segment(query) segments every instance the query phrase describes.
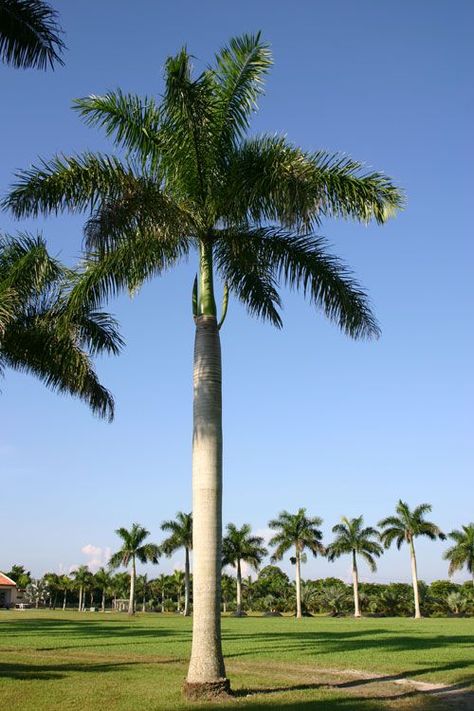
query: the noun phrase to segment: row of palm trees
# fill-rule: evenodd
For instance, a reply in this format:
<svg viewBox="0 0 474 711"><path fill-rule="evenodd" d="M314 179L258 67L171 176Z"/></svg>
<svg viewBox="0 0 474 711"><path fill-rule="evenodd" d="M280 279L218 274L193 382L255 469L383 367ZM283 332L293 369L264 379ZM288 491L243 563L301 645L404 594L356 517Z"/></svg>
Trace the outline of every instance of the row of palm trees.
<svg viewBox="0 0 474 711"><path fill-rule="evenodd" d="M306 560L306 550L315 555L326 556L331 562L343 555L350 555L352 559L352 577L355 617L361 617L360 606L358 558L362 558L374 572L377 568L376 560L394 541L399 549L404 542L409 546L414 600L415 618L421 618L416 554L414 542L417 537L425 536L431 539L445 540L446 536L436 524L426 519L425 515L431 511L431 504L422 504L411 510L407 503L400 500L397 505L395 515L382 519L379 523L380 530L364 526L363 516L350 519L345 517L331 530L335 535L334 540L326 546L322 544L321 518L308 516L304 507L293 514L283 510L277 518L270 521L269 526L275 533L268 543L273 549L272 562L280 561L289 550L294 554L290 559L295 566L296 604L296 617L302 618L301 566ZM110 559L110 567L115 568L121 565L130 568L129 615L135 614L136 561L156 563L162 553L169 555L183 547L185 551L185 570L184 575L185 597L184 615L190 615L190 554L193 547L192 526L192 515L179 512L174 520L162 522L162 530L171 534L160 545L145 542L150 533L137 523L128 530L122 527L116 531L122 542L122 546ZM242 563L247 564L257 571L268 551L261 536L253 535L249 523L239 527L229 522L223 541L222 567L233 566L236 572L236 616L242 615ZM474 578L474 524L469 524L460 531L456 530L449 534L455 544L444 553L444 558L449 561L449 575L465 566Z"/></svg>

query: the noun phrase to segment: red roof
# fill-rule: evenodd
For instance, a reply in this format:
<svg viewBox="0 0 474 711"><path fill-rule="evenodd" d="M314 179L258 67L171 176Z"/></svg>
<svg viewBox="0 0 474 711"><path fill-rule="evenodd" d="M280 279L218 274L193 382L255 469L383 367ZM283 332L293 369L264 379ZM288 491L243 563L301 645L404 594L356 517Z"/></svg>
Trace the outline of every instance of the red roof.
<svg viewBox="0 0 474 711"><path fill-rule="evenodd" d="M13 580L2 573L0 573L0 585L3 586L12 586L16 587L16 583Z"/></svg>

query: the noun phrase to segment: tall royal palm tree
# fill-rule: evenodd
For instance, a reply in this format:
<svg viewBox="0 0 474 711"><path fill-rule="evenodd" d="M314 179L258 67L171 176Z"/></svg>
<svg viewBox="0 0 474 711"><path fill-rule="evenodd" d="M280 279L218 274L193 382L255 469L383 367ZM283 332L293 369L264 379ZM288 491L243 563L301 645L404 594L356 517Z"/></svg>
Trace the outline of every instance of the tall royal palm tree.
<svg viewBox="0 0 474 711"><path fill-rule="evenodd" d="M113 418L113 397L100 383L92 365L91 355L102 352L117 354L123 344L116 330L116 322L108 315L88 304L76 305L72 310L68 302L70 290L79 276L48 255L44 239L21 235L16 237L0 236L0 374L8 367L35 375L51 389L81 397L98 416Z"/></svg>
<svg viewBox="0 0 474 711"><path fill-rule="evenodd" d="M361 556L368 564L372 571L376 571L376 559L383 553L383 547L374 539L379 537L378 531L371 527L363 527L363 516L358 517L350 519L342 516L341 523L334 526L332 532L337 535L335 539L327 548L328 560L333 561L343 555L348 554L352 555L352 569L354 604L354 617L360 617L359 579L358 575L357 554Z"/></svg>
<svg viewBox="0 0 474 711"><path fill-rule="evenodd" d="M454 545L449 548L443 555L443 559L450 561L448 570L450 577L455 572L465 567L471 575L474 586L474 523L462 526L462 530L454 530L447 535L454 541Z"/></svg>
<svg viewBox="0 0 474 711"><path fill-rule="evenodd" d="M325 554L325 549L322 543L322 533L319 527L322 523L322 519L318 517L307 517L305 508L300 508L295 515L283 510L277 519L271 520L268 525L272 529L278 531L269 542L270 547L276 547L271 562L279 561L287 551L294 548L296 555L290 559L295 565L296 593L296 618L302 618L301 589L301 562L305 562L305 549L310 550L314 556Z"/></svg>
<svg viewBox="0 0 474 711"><path fill-rule="evenodd" d="M0 59L16 68L30 68L47 69L63 62L60 56L65 47L64 43L61 38L62 32L57 19L57 12L47 3L40 0L0 0Z"/></svg>
<svg viewBox="0 0 474 711"><path fill-rule="evenodd" d="M221 648L220 595L222 524L222 427L220 330L230 295L244 303L250 313L281 327L279 284L301 290L306 297L344 332L354 338L378 336L378 328L366 296L344 264L328 251L327 242L313 233L324 218L338 217L383 223L402 206L401 193L384 174L366 170L362 164L343 155L305 152L280 135L245 136L271 62L270 50L259 35L234 38L217 55L213 66L194 77L189 53L184 49L166 61L164 94L160 102L118 91L77 100L75 107L88 124L102 127L126 157L91 154L55 157L21 173L5 204L18 216L93 210L86 224L87 274L75 291L80 302L87 296L94 305L123 289L136 290L145 281L172 268L192 251L197 252L197 270L192 299L195 325L193 455L193 643L186 690L190 697L229 689ZM216 305L215 278L224 286L223 313L219 319Z"/></svg>
<svg viewBox="0 0 474 711"><path fill-rule="evenodd" d="M192 549L192 530L193 526L192 513L177 512L175 520L170 520L164 521L161 525L161 529L170 534L161 544L162 551L169 557L177 550L184 547L185 553L185 593L184 616L190 616L190 553Z"/></svg>
<svg viewBox="0 0 474 711"><path fill-rule="evenodd" d="M105 612L106 600L107 592L111 589L112 585L112 574L103 567L100 567L94 575L94 582L95 586L101 590L101 608L102 612Z"/></svg>
<svg viewBox="0 0 474 711"><path fill-rule="evenodd" d="M87 565L80 565L72 574L74 580L75 586L79 591L78 611L82 611L85 606L85 595L87 590L90 586L92 579L92 574Z"/></svg>
<svg viewBox="0 0 474 711"><path fill-rule="evenodd" d="M425 536L433 540L439 539L445 540L446 536L435 523L425 520L424 515L432 511L432 505L424 503L417 506L412 512L406 502L399 500L396 509L396 516L390 516L380 521L377 525L382 529L380 537L387 550L395 540L398 550L405 541L408 545L410 552L411 568L414 597L415 619L421 618L416 556L414 542L416 537Z"/></svg>
<svg viewBox="0 0 474 711"><path fill-rule="evenodd" d="M239 529L233 523L229 523L226 528L226 534L223 540L223 551L222 566L230 565L236 569L236 616L242 616L242 575L241 566L242 562L249 564L257 571L263 559L267 555L267 551L264 545L264 541L263 537L251 535L251 525L245 524Z"/></svg>
<svg viewBox="0 0 474 711"><path fill-rule="evenodd" d="M122 565L125 567L131 565L130 578L130 590L128 614L132 616L135 612L136 561L143 563L151 562L156 564L160 555L160 550L159 546L153 543L144 543L145 539L150 535L148 530L137 523L134 523L129 531L123 527L116 530L116 534L122 539L122 545L119 551L112 555L108 565L112 568L116 568Z"/></svg>

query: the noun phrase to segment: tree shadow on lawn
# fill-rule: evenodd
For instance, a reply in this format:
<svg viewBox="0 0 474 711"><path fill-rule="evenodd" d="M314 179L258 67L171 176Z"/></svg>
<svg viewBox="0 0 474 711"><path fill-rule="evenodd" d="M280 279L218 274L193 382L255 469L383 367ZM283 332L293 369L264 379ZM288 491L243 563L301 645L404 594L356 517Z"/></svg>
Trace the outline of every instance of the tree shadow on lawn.
<svg viewBox="0 0 474 711"><path fill-rule="evenodd" d="M470 710L474 709L474 698L473 677L469 676L454 684L432 688L428 684L424 687L416 687L407 677L428 671L426 669L397 674L385 675L354 679L347 682L332 682L328 680L317 683L302 683L283 685L265 688L242 688L235 691L233 695L240 698L255 697L255 703L246 704L244 708L257 709L270 708L262 703L257 703L258 697L283 693L291 693L310 690L343 691L359 687L362 692L371 690L370 695L353 695L349 698L317 700L311 701L272 703L271 709L305 708L326 709L376 709L380 711L380 702L401 701L417 698L422 705L417 704L416 708ZM436 666L436 670L450 669L453 665ZM395 684L403 682L403 687L396 688ZM373 684L377 685L377 689L370 689Z"/></svg>
<svg viewBox="0 0 474 711"><path fill-rule="evenodd" d="M64 678L73 672L98 673L121 671L124 667L131 667L143 664L143 661L139 661L104 663L83 663L67 662L59 664L46 664L42 665L25 663L0 663L0 679L4 678L28 680L54 680ZM168 664L176 664L176 660L154 660L153 664L163 665Z"/></svg>
<svg viewBox="0 0 474 711"><path fill-rule="evenodd" d="M385 629L373 629L369 631L363 630L355 632L323 632L319 631L309 632L278 633L266 632L259 634L224 634L224 642L230 642L226 651L225 657L235 657L262 654L285 653L300 653L310 656L343 652L351 652L375 650L379 652L396 652L433 650L437 648L464 647L473 648L473 638L472 634L460 635L426 635L422 637L416 635L398 634ZM247 641L249 645L248 649L232 651L232 641L243 643Z"/></svg>
<svg viewBox="0 0 474 711"><path fill-rule="evenodd" d="M69 634L83 639L129 637L169 637L191 639L191 629L175 629L158 626L151 628L139 625L135 625L132 621L127 625L116 620L99 621L83 619L73 620L58 620L54 618L46 618L42 620L11 620L2 627L2 638L8 638L38 636L50 636L63 637Z"/></svg>

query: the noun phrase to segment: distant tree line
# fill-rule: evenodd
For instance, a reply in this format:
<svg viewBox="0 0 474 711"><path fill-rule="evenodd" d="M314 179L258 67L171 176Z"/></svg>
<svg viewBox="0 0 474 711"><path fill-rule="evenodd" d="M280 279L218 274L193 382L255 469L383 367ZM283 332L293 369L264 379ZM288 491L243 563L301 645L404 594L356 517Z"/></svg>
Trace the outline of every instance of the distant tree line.
<svg viewBox="0 0 474 711"><path fill-rule="evenodd" d="M474 523L469 524L448 534L453 543L442 556L449 562L449 575L466 567L473 580L460 585L449 581L437 581L429 585L418 579L414 540L420 536L443 540L447 538L437 525L424 517L432 510L430 504L422 504L411 510L406 502L398 501L395 514L379 521L380 529L365 527L362 516L351 519L344 517L333 528L334 539L327 545L323 544L320 517L308 517L303 507L294 514L285 511L268 523L274 534L268 545L274 549L270 564L259 570L267 551L262 537L253 535L249 523L239 527L229 522L224 536L222 566L235 568L235 577L223 572L221 580L221 611L241 616L250 611L271 615L294 612L298 618L308 614L353 615L397 616L474 615ZM160 545L146 541L150 533L137 523L128 530L120 527L116 532L121 540L121 548L112 555L107 569L103 567L94 573L85 565L80 566L69 575L48 573L35 581L22 565L16 565L7 573L25 593L25 600L36 607L95 609L117 608L117 601L127 601L128 614L140 611L177 612L190 615L192 607L192 576L190 568L192 545L192 513L177 512L176 519L162 522L161 529L168 534ZM402 583L379 584L359 582L358 559L363 558L372 571L376 571L376 561L394 541L399 549L405 542L409 548L412 577L412 586ZM337 578L306 580L301 577L301 565L306 562L307 549L315 556L325 556L331 561L348 554L352 562L352 587ZM153 579L137 574L136 563L157 562L161 555L170 556L182 547L185 553L185 569ZM275 564L289 550L292 554L290 559L295 568L294 582ZM255 580L242 574L243 563L259 572ZM129 572L112 573L119 565L128 568Z"/></svg>

